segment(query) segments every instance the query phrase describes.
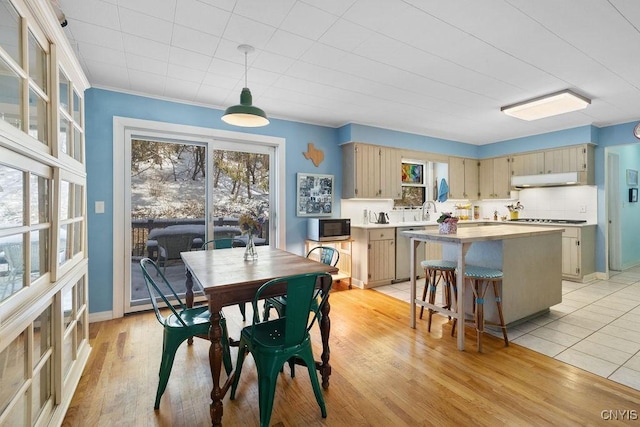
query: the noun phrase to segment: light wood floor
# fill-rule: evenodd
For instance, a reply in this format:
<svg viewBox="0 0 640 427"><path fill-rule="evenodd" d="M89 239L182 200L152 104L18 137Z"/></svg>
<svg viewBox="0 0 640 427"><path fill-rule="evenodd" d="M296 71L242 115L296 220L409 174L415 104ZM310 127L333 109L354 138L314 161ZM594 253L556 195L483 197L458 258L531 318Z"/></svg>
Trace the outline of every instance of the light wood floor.
<svg viewBox="0 0 640 427"><path fill-rule="evenodd" d="M478 354L475 350L473 330L467 329L467 351L457 352L447 319L437 316L431 333L427 333L426 320L419 321L417 329L409 328L409 304L374 291L355 289L331 293L331 363L333 371L329 389L324 392L329 417L322 419L306 371L300 366L292 380L287 367L279 379L271 422L275 426L336 426L555 425L569 426L638 424L638 420L604 421L601 411L640 410L640 392L513 344L505 348L502 340L489 336L484 337L484 353ZM63 426L210 426L208 406L211 383L208 361L208 342L197 339L193 346L182 345L178 352L172 375L158 411L153 410L162 341L162 329L151 312L90 325L92 354L64 422ZM259 419L255 368L251 356L246 359L236 401L224 400L223 425L228 426L257 426ZM237 337L242 324L238 308L225 309L231 335ZM319 359L320 343L318 329L314 328L314 352Z"/></svg>

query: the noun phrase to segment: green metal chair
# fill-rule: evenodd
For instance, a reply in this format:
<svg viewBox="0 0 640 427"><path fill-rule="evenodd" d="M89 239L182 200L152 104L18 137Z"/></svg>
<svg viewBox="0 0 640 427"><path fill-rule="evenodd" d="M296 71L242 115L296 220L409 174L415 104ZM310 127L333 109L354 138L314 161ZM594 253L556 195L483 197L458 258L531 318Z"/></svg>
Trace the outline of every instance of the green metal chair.
<svg viewBox="0 0 640 427"><path fill-rule="evenodd" d="M202 245L202 250L214 249L212 250L219 249L233 248L233 238L220 238L218 239L213 239L206 242Z"/></svg>
<svg viewBox="0 0 640 427"><path fill-rule="evenodd" d="M315 396L321 410L322 417L326 418L326 408L317 375L309 332L315 321L319 318L320 310L328 296L328 292L322 296L320 303L316 301L317 290L315 285L320 280L332 280L328 273L312 273L285 277L272 280L261 286L252 300L254 316L252 324L241 331L235 375L229 399L234 400L246 352L253 354L258 375L259 391L260 425L269 426L274 399L276 382L279 372L285 361L295 358L301 359L308 369ZM258 311L258 303L264 293L273 292L273 287L278 287L277 291L285 291L288 303L287 315L274 320L260 322ZM311 311L314 316L308 316Z"/></svg>
<svg viewBox="0 0 640 427"><path fill-rule="evenodd" d="M161 397L165 390L168 382L177 349L183 341L196 336L208 339L210 323L210 314L206 306L187 308L154 261L148 258L143 258L140 263L144 278L157 319L164 328L162 358L159 373L159 382L155 400L154 409L158 409ZM231 358L229 348L229 341L225 318L221 312L220 324L222 329L223 363L228 376L232 369ZM163 317L157 300L162 301L172 313L167 317ZM172 305L167 296L175 298L177 305L177 309ZM151 273L161 280L161 285L154 280Z"/></svg>
<svg viewBox="0 0 640 427"><path fill-rule="evenodd" d="M321 262L328 265L336 266L339 260L339 253L335 248L326 246L318 246L311 249L306 256L308 258L316 258ZM286 310L287 302L285 296L279 296L277 297L267 298L265 301L263 311L263 317L265 321L269 319L270 315L270 309L274 308L280 317L286 316Z"/></svg>
<svg viewBox="0 0 640 427"><path fill-rule="evenodd" d="M202 250L207 250L211 247L212 250L221 249L233 248L233 238L220 238L218 239L213 239L206 242L202 245ZM238 306L240 310L242 316L243 322L246 321L246 308L245 303L239 303Z"/></svg>

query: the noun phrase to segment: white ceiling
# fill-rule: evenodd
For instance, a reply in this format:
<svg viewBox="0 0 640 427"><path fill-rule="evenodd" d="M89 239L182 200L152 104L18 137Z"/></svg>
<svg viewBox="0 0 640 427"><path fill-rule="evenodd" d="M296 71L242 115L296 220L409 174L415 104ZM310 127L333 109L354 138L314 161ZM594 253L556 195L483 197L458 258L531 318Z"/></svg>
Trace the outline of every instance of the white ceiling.
<svg viewBox="0 0 640 427"><path fill-rule="evenodd" d="M244 55L236 49L239 44L250 44L257 50L249 56L248 84L255 105L265 110L270 117L338 127L351 122L482 145L502 140L591 124L601 127L640 119L640 0L304 0L57 0L68 21L65 31L92 86L196 103L222 109L238 103L244 80ZM499 107L568 88L593 100L588 109L528 123L502 114Z"/></svg>

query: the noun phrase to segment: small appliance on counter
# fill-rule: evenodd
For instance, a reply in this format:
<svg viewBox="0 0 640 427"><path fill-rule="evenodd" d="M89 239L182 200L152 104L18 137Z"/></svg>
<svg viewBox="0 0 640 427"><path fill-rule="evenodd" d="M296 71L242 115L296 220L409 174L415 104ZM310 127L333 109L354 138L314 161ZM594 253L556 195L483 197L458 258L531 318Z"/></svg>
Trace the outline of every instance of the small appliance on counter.
<svg viewBox="0 0 640 427"><path fill-rule="evenodd" d="M307 237L309 240L318 241L348 240L351 234L350 227L350 219L330 218L309 218L307 225L308 230Z"/></svg>
<svg viewBox="0 0 640 427"><path fill-rule="evenodd" d="M375 220L369 222L371 222L377 224L389 224L389 217L387 213L385 212L381 212L377 213L377 214L370 210L370 214L374 214Z"/></svg>

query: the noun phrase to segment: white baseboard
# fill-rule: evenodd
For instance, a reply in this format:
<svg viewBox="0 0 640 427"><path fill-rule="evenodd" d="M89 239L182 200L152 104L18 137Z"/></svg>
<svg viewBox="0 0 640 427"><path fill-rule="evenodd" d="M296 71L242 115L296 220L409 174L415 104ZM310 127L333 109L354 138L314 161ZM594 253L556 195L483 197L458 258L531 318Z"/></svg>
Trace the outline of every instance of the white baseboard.
<svg viewBox="0 0 640 427"><path fill-rule="evenodd" d="M113 315L113 311L104 311L106 312L89 313L89 323L99 322L102 321L111 320L114 318Z"/></svg>

